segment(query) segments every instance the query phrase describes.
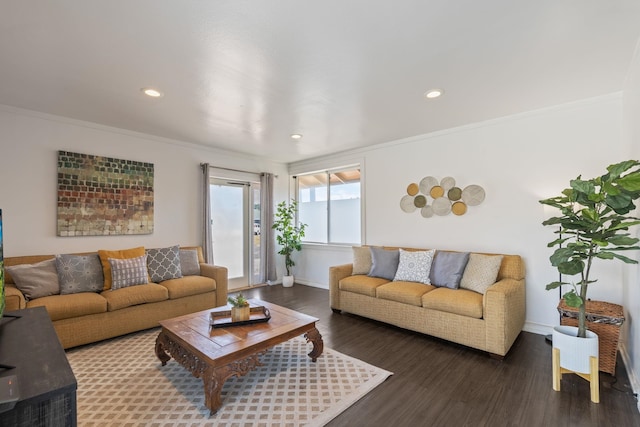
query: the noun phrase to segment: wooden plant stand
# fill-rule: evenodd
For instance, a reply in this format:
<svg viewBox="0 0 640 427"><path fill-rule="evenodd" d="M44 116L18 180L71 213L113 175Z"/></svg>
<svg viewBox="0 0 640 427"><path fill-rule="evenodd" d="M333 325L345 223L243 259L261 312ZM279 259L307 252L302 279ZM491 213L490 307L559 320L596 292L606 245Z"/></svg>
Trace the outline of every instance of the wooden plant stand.
<svg viewBox="0 0 640 427"><path fill-rule="evenodd" d="M561 391L561 379L563 374L568 373L573 373L590 382L590 389L591 401L595 403L599 403L599 358L592 356L590 358L590 370L589 374L571 371L571 370L560 367L560 349L556 348L552 348L552 355L553 385L553 390L557 391Z"/></svg>

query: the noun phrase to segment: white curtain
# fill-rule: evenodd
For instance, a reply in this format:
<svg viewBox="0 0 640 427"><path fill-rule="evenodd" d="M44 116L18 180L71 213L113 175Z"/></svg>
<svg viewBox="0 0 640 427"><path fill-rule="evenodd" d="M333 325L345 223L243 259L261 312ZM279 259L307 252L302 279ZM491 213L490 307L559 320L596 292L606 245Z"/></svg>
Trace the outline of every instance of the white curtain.
<svg viewBox="0 0 640 427"><path fill-rule="evenodd" d="M261 213L261 242L260 251L261 261L260 275L259 279L261 283L271 282L276 280L276 265L275 260L276 256L274 232L272 228L274 216L273 201L273 182L274 176L270 173L261 173L261 201L260 199Z"/></svg>
<svg viewBox="0 0 640 427"><path fill-rule="evenodd" d="M202 191L203 201L202 218L203 224L202 231L203 229L202 244L203 254L205 261L210 264L214 264L213 253L213 245L211 221L211 208L210 185L210 166L207 162L201 165L202 171Z"/></svg>

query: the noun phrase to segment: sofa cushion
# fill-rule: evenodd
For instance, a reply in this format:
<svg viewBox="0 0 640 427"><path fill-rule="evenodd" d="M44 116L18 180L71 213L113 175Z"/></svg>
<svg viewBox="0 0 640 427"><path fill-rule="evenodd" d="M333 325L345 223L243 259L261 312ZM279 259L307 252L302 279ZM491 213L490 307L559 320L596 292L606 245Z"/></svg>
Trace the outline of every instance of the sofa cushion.
<svg viewBox="0 0 640 427"><path fill-rule="evenodd" d="M23 264L12 266L5 266L5 268L11 275L16 286L24 295L27 300L30 300L53 295L60 294L60 287L54 258L53 258L33 264Z"/></svg>
<svg viewBox="0 0 640 427"><path fill-rule="evenodd" d="M426 284L430 284L430 271L434 253L434 250L422 251L407 251L399 248L399 261L396 273L393 280L396 281L403 281L416 282Z"/></svg>
<svg viewBox="0 0 640 427"><path fill-rule="evenodd" d="M147 258L147 266L151 282L158 283L167 280L174 279L182 277L179 250L179 246L176 245L172 247L151 249L146 250Z"/></svg>
<svg viewBox="0 0 640 427"><path fill-rule="evenodd" d="M198 253L197 249L180 249L179 253L181 272L183 276L196 275L200 275L200 266L198 257Z"/></svg>
<svg viewBox="0 0 640 427"><path fill-rule="evenodd" d="M480 319L483 317L483 295L473 291L461 289L451 289L443 287L434 290L422 296L422 306L426 308Z"/></svg>
<svg viewBox="0 0 640 427"><path fill-rule="evenodd" d="M166 288L158 284L150 283L113 290L103 291L101 294L107 302L107 310L111 312L117 310L136 305L163 301L168 299L168 292Z"/></svg>
<svg viewBox="0 0 640 427"><path fill-rule="evenodd" d="M379 286L376 290L376 294L377 298L395 301L416 306L422 306L422 297L425 293L429 293L436 288L434 286L415 282L395 281Z"/></svg>
<svg viewBox="0 0 640 427"><path fill-rule="evenodd" d="M368 275L372 277L377 277L392 280L395 276L399 261L399 252L397 249L391 250L386 250L381 248L371 247L372 265L371 269Z"/></svg>
<svg viewBox="0 0 640 427"><path fill-rule="evenodd" d="M431 283L438 287L446 287L452 289L457 289L459 285L469 258L469 253L451 252L438 251L436 254L431 267L430 274Z"/></svg>
<svg viewBox="0 0 640 427"><path fill-rule="evenodd" d="M487 255L471 253L460 284L461 288L477 292L481 294L485 293L487 289L495 283L499 272L503 257L502 255Z"/></svg>
<svg viewBox="0 0 640 427"><path fill-rule="evenodd" d="M168 299L174 299L211 292L216 290L216 281L208 277L200 276L185 276L181 278L168 280L161 282L160 285L168 289Z"/></svg>
<svg viewBox="0 0 640 427"><path fill-rule="evenodd" d="M121 288L139 285L149 283L146 255L139 256L141 257L123 259L109 258L111 269L112 282L111 289L116 290Z"/></svg>
<svg viewBox="0 0 640 427"><path fill-rule="evenodd" d="M145 247L137 247L135 248L120 250L99 250L98 252L102 264L104 277L104 285L103 290L107 290L111 289L112 280L111 271L111 267L109 262L109 258L120 259L133 258L145 255Z"/></svg>
<svg viewBox="0 0 640 427"><path fill-rule="evenodd" d="M376 297L376 288L384 284L389 282L387 279L372 277L361 275L357 275L353 276L349 276L339 281L339 289L342 291L346 291L373 297Z"/></svg>
<svg viewBox="0 0 640 427"><path fill-rule="evenodd" d="M64 295L58 295L45 297L27 302L27 308L43 306L45 307L52 321L94 314L103 313L107 311L107 301L100 294L90 292L86 293L80 293Z"/></svg>
<svg viewBox="0 0 640 427"><path fill-rule="evenodd" d="M60 285L60 294L64 295L68 294L86 292L99 292L103 290L104 280L102 265L98 253L84 255L64 254L56 255L56 267Z"/></svg>
<svg viewBox="0 0 640 427"><path fill-rule="evenodd" d="M353 255L353 268L352 275L368 275L371 269L372 264L372 260L371 251L369 247L359 247L356 246L352 247Z"/></svg>

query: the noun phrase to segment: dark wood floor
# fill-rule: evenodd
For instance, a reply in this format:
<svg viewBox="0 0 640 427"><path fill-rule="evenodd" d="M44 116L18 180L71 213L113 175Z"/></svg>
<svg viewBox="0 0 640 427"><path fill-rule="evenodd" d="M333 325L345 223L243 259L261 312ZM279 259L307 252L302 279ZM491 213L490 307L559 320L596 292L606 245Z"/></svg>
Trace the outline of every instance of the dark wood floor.
<svg viewBox="0 0 640 427"><path fill-rule="evenodd" d="M349 314L335 314L329 309L329 291L300 285L288 288L277 285L242 291L247 296L282 305L318 318L318 328L323 336L325 346L393 372L391 377L332 421L329 426L583 426L640 426L640 414L622 362L618 359L616 377L600 372L600 404L591 404L588 382L574 375L564 375L560 392L552 391L551 348L542 335L522 332L504 361L498 361L479 351Z"/></svg>

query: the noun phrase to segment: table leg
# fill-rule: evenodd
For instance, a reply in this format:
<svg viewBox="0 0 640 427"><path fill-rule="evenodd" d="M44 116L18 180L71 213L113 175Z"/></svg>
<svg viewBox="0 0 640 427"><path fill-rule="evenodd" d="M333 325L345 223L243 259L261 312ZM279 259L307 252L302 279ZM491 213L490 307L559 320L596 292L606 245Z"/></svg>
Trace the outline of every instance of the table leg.
<svg viewBox="0 0 640 427"><path fill-rule="evenodd" d="M317 358L322 354L323 350L323 342L322 337L317 328L313 327L313 329L309 330L304 335L307 341L313 343L313 350L307 355L313 360L311 361L316 362Z"/></svg>
<svg viewBox="0 0 640 427"><path fill-rule="evenodd" d="M257 366L263 366L258 357L267 352L265 350L241 360L232 362L226 365L218 367L209 366L204 372L202 376L204 386L205 398L205 404L210 410L211 415L215 414L222 405L221 391L226 380L233 376L241 377L245 375Z"/></svg>
<svg viewBox="0 0 640 427"><path fill-rule="evenodd" d="M161 362L163 367L172 358L167 353L165 349L167 346L167 338L165 334L161 331L156 340L155 349L156 354L158 358Z"/></svg>

